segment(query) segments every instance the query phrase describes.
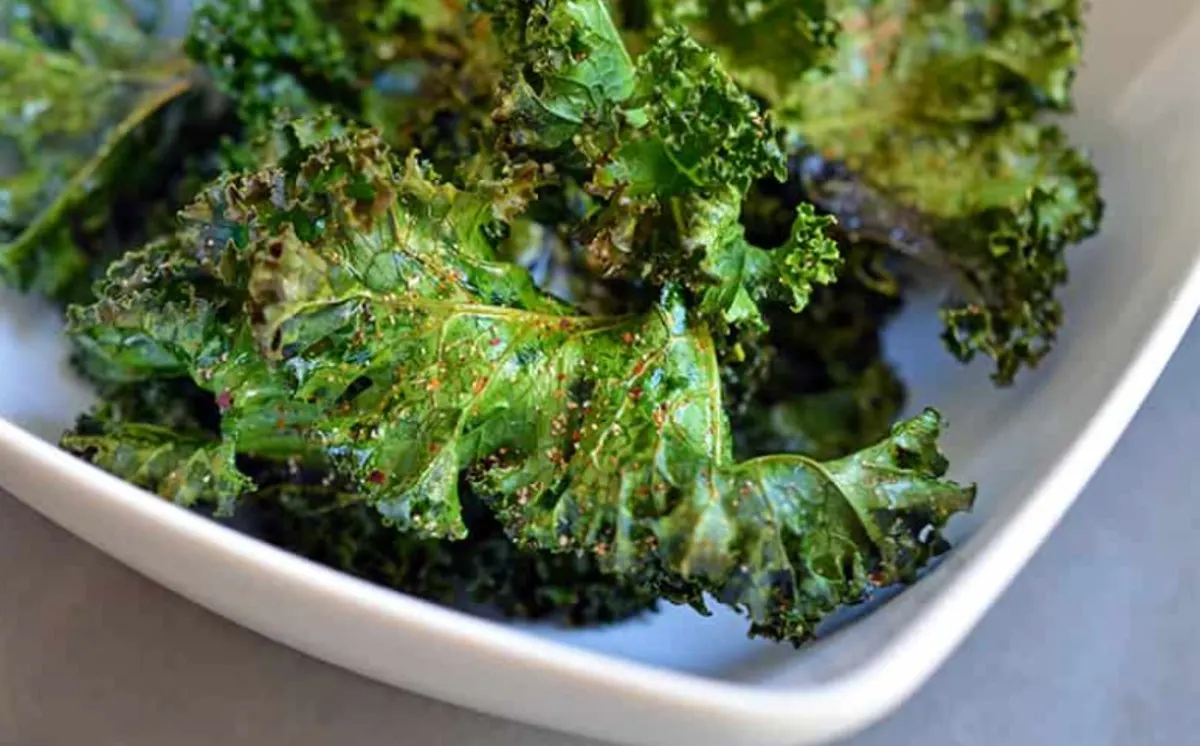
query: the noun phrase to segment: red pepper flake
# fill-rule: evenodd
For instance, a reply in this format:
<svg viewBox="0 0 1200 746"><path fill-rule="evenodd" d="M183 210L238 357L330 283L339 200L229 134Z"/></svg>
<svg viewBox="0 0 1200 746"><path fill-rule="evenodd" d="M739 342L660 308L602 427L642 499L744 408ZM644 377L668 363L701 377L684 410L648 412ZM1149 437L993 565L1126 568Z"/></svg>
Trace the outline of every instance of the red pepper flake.
<svg viewBox="0 0 1200 746"><path fill-rule="evenodd" d="M380 470L373 470L368 476L368 481L373 484L382 485L386 480L386 475Z"/></svg>
<svg viewBox="0 0 1200 746"><path fill-rule="evenodd" d="M441 380L438 378L432 378L428 383L426 387L427 391L436 392L441 388L442 384Z"/></svg>
<svg viewBox="0 0 1200 746"><path fill-rule="evenodd" d="M644 372L645 368L644 361L640 360L634 365L633 371L633 375L640 375Z"/></svg>
<svg viewBox="0 0 1200 746"><path fill-rule="evenodd" d="M560 330L567 330L571 328L571 323L569 319L564 318L560 320L559 325Z"/></svg>
<svg viewBox="0 0 1200 746"><path fill-rule="evenodd" d="M221 412L227 411L231 408L233 401L232 393L227 389L221 391L216 397L216 402Z"/></svg>
<svg viewBox="0 0 1200 746"><path fill-rule="evenodd" d="M634 335L630 332L625 332L622 336L622 340L624 344L629 345L634 342Z"/></svg>
<svg viewBox="0 0 1200 746"><path fill-rule="evenodd" d="M439 452L442 446L438 443L431 443L428 448L429 454L435 454Z"/></svg>
<svg viewBox="0 0 1200 746"><path fill-rule="evenodd" d="M639 401L643 394L642 388L634 388L629 391L629 396L635 401Z"/></svg>
<svg viewBox="0 0 1200 746"><path fill-rule="evenodd" d="M494 347L498 346L502 343L502 339L498 337L494 337L490 339L490 345Z"/></svg>

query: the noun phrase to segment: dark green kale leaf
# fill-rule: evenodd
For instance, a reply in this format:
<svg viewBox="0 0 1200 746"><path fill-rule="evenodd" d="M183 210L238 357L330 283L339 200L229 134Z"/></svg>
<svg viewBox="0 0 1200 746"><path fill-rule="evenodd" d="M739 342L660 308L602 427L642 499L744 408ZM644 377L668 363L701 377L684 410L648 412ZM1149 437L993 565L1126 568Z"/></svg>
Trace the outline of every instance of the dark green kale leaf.
<svg viewBox="0 0 1200 746"><path fill-rule="evenodd" d="M981 353L996 360L995 381L1008 384L1021 366L1035 366L1051 348L1063 319L1055 291L1066 280L1065 249L1097 232L1103 208L1095 169L1055 125L1040 122L1039 114L1069 111L1071 83L1080 60L1083 3L1079 0L973 0L951 3L934 0L827 0L828 20L815 2L752 3L765 19L772 12L811 13L815 24L830 20L840 27L834 56L798 75L770 76L744 49L770 49L770 26L741 23L751 4L728 16L677 10L701 38L714 41L732 75L769 103L772 113L788 132L792 151L799 153L809 198L856 237L881 242L948 272L955 288L944 312L947 348L964 362ZM783 22L774 26L777 43L785 45L793 27Z"/></svg>
<svg viewBox="0 0 1200 746"><path fill-rule="evenodd" d="M477 604L508 617L557 620L576 627L619 621L657 608L655 596L641 585L604 573L590 554L519 550L490 512L467 490L463 494L468 536L461 542L420 538L381 524L377 512L348 498L335 496L324 478L277 469L282 475L255 475L263 486L250 500L256 526L265 539L280 546L372 582L444 604Z"/></svg>
<svg viewBox="0 0 1200 746"><path fill-rule="evenodd" d="M879 265L883 249L859 244L847 247L847 269L835 285L817 291L804 314L796 315L780 311L771 314L771 331L761 343L769 347L767 369L751 391L745 407L734 415L739 453L749 455L790 450L823 460L844 457L885 437L906 403L905 387L883 355L882 329L901 307L897 280Z"/></svg>
<svg viewBox="0 0 1200 746"><path fill-rule="evenodd" d="M194 8L187 41L187 53L207 67L220 88L235 99L242 118L263 131L278 110L290 110L297 116L318 107L322 100L356 106L361 79L376 63L376 46L386 38L386 26L398 22L406 4L387 0L338 3L307 0L205 0ZM371 10L381 12L375 22Z"/></svg>
<svg viewBox="0 0 1200 746"><path fill-rule="evenodd" d="M186 215L184 229L150 261L134 258L115 267L96 304L70 311L72 335L131 374L152 378L186 375L214 395L221 410L222 442L240 454L271 458L322 459L395 528L431 538L462 538L467 532L459 483L462 473L518 545L531 550L589 552L607 572L639 580L664 596L697 604L702 590L749 614L755 631L799 643L832 608L863 598L875 586L910 580L942 546L937 529L954 513L969 507L975 491L943 479L947 464L935 447L941 419L932 411L897 426L887 439L844 459L822 462L786 454L737 463L724 406L715 342L703 315L691 314L671 286L649 312L621 317L586 317L537 289L524 269L494 259L495 227L521 212L529 177L518 173L464 190L439 182L413 160L396 166L376 133L353 131L288 153L279 163L215 183Z"/></svg>
<svg viewBox="0 0 1200 746"><path fill-rule="evenodd" d="M854 452L884 436L898 417L904 402L904 388L893 369L882 360L877 360L860 372L846 374L830 387L780 400L760 414L765 420L750 425L751 432L738 434L748 438L759 436L755 446L757 450L785 450L799 452L820 459L833 459ZM753 433L754 425L762 429L762 433Z"/></svg>
<svg viewBox="0 0 1200 746"><path fill-rule="evenodd" d="M942 310L947 348L961 360L970 361L978 352L996 360L995 379L1003 384L1012 380L1020 365L1034 365L1047 355L1063 322L1064 312L1055 292L1068 280L1065 249L1098 233L1103 211L1097 172L1080 152L1066 145L1061 131L1047 127L1014 125L1008 134L1015 156L1017 143L1036 148L1044 170L1036 184L1010 206L990 207L967 219L945 222L933 233L940 246L959 245L964 249L948 256L959 281L955 302Z"/></svg>
<svg viewBox="0 0 1200 746"><path fill-rule="evenodd" d="M754 179L769 174L782 178L786 169L775 131L760 108L723 69L717 56L675 26L662 31L636 60L631 58L602 0L571 0L531 3L496 0L488 4L504 48L518 64L506 81L495 116L511 148L551 160L585 184L586 191L599 200L577 238L584 244L591 270L603 276L644 278L656 285L678 280L703 297L702 308L722 325L763 326L757 303L769 299L784 299L801 309L814 285L832 282L840 259L825 231L833 220L802 210L786 243L770 251L750 245L739 222L742 198Z"/></svg>
<svg viewBox="0 0 1200 746"><path fill-rule="evenodd" d="M800 315L776 304L766 306L769 332L742 336L737 353L724 358L725 391L740 458L781 451L796 452L824 460L842 457L884 438L906 403L905 387L884 357L883 330L902 307L902 290L911 283L912 263L877 242L851 237L840 224L831 230L843 256L843 266L835 284L818 287ZM785 238L799 210L809 209L804 186L794 167L792 178L783 183L764 178L754 185L745 202L742 219L751 242L769 245Z"/></svg>
<svg viewBox="0 0 1200 746"><path fill-rule="evenodd" d="M81 233L102 231L114 212L114 195L133 183L141 166L131 141L168 106L185 95L193 86L190 64L169 45L156 42L139 27L135 15L121 2L20 0L0 5L0 276L23 289L35 289L50 296L69 295L69 288L85 271L90 260L81 247Z"/></svg>
<svg viewBox="0 0 1200 746"><path fill-rule="evenodd" d="M219 88L231 97L251 138L270 130L282 110L296 117L333 105L341 115L377 126L400 153L418 147L446 173L480 149L500 68L489 28L449 2L431 0L204 0L193 14L187 44L189 55L206 66Z"/></svg>

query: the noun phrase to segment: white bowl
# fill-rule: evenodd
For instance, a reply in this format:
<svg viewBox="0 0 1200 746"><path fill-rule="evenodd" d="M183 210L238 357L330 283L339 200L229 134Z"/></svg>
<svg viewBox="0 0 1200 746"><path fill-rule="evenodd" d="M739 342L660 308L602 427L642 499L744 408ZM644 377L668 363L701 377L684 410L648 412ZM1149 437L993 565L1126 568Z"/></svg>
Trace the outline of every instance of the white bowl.
<svg viewBox="0 0 1200 746"><path fill-rule="evenodd" d="M982 367L960 369L940 351L930 310L905 316L890 338L891 352L914 383L913 403L938 405L951 421L946 445L959 477L980 481L981 494L976 513L951 525L959 547L930 576L862 619L802 651L744 639L744 623L729 614L705 620L682 608L605 630L570 632L546 627L501 625L375 587L285 553L169 505L59 451L51 444L89 397L66 371L57 318L28 299L0 295L0 485L49 518L128 565L213 611L291 647L381 681L497 715L611 740L642 744L813 744L844 735L879 718L907 698L953 650L1042 542L1095 470L1149 391L1200 304L1200 89L1193 73L1200 61L1200 13L1189 0L1147 1L1133 16L1126 0L1095 2L1075 133L1096 152L1110 207L1103 237L1075 251L1072 283L1066 295L1069 329L1046 367L1009 392L993 390Z"/></svg>

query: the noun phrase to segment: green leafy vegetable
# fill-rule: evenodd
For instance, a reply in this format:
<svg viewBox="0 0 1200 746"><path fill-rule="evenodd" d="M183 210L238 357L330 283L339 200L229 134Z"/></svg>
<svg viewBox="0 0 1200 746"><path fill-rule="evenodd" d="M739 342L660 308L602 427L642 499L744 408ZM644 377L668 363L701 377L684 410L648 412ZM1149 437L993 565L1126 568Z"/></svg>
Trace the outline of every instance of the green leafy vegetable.
<svg viewBox="0 0 1200 746"><path fill-rule="evenodd" d="M588 624L626 619L668 601L706 612L712 601L746 614L751 634L802 644L832 612L890 584L911 582L945 549L944 524L973 503L974 487L951 481L937 442L945 424L934 409L901 420L909 395L886 355L885 329L930 267L949 281L941 313L944 343L957 359L992 358L1000 385L1047 355L1065 316L1056 294L1067 278L1066 249L1096 233L1103 210L1095 168L1048 117L1069 111L1083 30L1079 0L201 0L180 48L155 36L155 9L122 0L0 1L0 279L65 305L76 369L95 385L101 401L62 438L62 448L165 499L362 578L442 603L483 605L504 615Z"/></svg>
<svg viewBox="0 0 1200 746"><path fill-rule="evenodd" d="M299 114L318 108L321 99L354 107L370 76L391 57L401 53L402 30L405 23L446 23L447 11L437 2L413 3L402 0L353 0L349 2L331 2L324 0L206 0L197 6L189 31L188 52L211 68L219 86L236 97L243 119L268 130L277 109L284 108Z"/></svg>
<svg viewBox="0 0 1200 746"><path fill-rule="evenodd" d="M948 346L965 361L979 351L996 359L996 380L1009 383L1020 365L1035 365L1045 355L1061 324L1062 310L1053 293L1066 278L1063 249L1095 233L1101 211L1095 172L1056 127L1032 120L1041 111L1070 108L1069 86L1079 59L1082 4L1076 0L1048 0L1030 5L1002 0L977 0L961 4L838 3L838 17L845 31L839 41L839 54L830 74L805 79L789 105L796 111L795 130L826 159L844 163L854 175L851 181L812 179L814 199L851 223L854 216L873 233L887 230L880 220L903 210L915 214L916 233L899 237L900 248L926 254L959 277L959 300L945 311Z"/></svg>
<svg viewBox="0 0 1200 746"><path fill-rule="evenodd" d="M234 449L203 433L187 433L156 425L125 422L108 422L97 416L83 418L76 431L62 438L62 447L130 482L183 506L205 503L215 505L220 513L231 513L239 497L254 486L236 467Z"/></svg>
<svg viewBox="0 0 1200 746"><path fill-rule="evenodd" d="M796 451L822 460L842 457L884 438L906 402L905 388L883 355L881 328L900 308L895 280L876 266L880 252L860 245L849 248L846 272L836 285L817 292L803 315L773 313L771 334L766 338L768 370L734 420L740 452L749 455L780 451Z"/></svg>
<svg viewBox="0 0 1200 746"><path fill-rule="evenodd" d="M434 538L466 536L458 479L462 471L519 545L537 550L590 551L609 570L697 604L700 589L749 612L756 631L795 641L806 639L825 612L861 598L875 585L911 579L938 546L936 527L970 503L974 491L941 479L946 466L933 444L941 423L932 411L897 428L887 441L840 461L820 463L800 456L774 456L737 464L723 405L715 343L703 319L688 312L677 290L667 286L660 302L643 315L584 317L535 288L526 272L495 260L487 234L513 207L513 179L465 191L437 182L413 161L399 169L375 133L354 130L288 153L275 166L220 181L186 214L179 240L115 266L95 306L73 310L70 326L83 342L136 375L188 375L213 394L222 408L221 437L238 452L272 459L317 453L393 526ZM231 329L225 318L245 314Z"/></svg>
<svg viewBox="0 0 1200 746"><path fill-rule="evenodd" d="M521 63L501 94L496 115L513 147L558 156L560 163L577 166L588 191L606 201L588 220L581 235L590 266L602 275L652 278L657 284L677 280L703 296L702 308L723 324L763 326L757 303L767 299L788 299L800 310L815 285L833 281L838 263L837 251L824 232L832 219L802 210L786 243L768 252L748 243L738 219L744 194L754 179L766 175L784 176L784 160L773 129L761 109L733 82L716 57L679 28L669 28L635 61L629 55L601 0L532 4L500 1L491 4L505 48Z"/></svg>
<svg viewBox="0 0 1200 746"><path fill-rule="evenodd" d="M896 0L830 0L826 2L728 3L682 3L656 16L683 19L721 50L733 76L763 97L789 132L809 198L854 235L882 242L953 275L956 289L943 313L948 349L965 362L980 352L996 360L996 382L1009 384L1022 365L1037 365L1052 345L1064 315L1054 292L1066 280L1065 249L1097 232L1102 209L1096 172L1056 126L1038 121L1038 114L1070 110L1070 87L1080 56L1082 4L1079 0L971 0L955 3ZM796 23L778 20L787 12L816 29L808 38L819 39L832 20L840 29L834 54L799 75L756 55L790 43Z"/></svg>
<svg viewBox="0 0 1200 746"><path fill-rule="evenodd" d="M0 9L0 273L11 283L52 295L60 294L86 270L88 258L77 243L79 233L91 226L112 219L109 201L129 176L124 170L132 157L128 141L149 121L192 87L190 64L169 46L156 43L139 28L133 14L120 2L42 2L26 0L5 3Z"/></svg>
<svg viewBox="0 0 1200 746"><path fill-rule="evenodd" d="M419 147L448 172L479 148L499 65L488 29L455 9L455 4L434 0L205 0L196 8L186 44L190 56L206 65L219 88L232 97L250 137L270 131L281 108L295 115L312 113L332 104L344 115L358 118L382 128L390 144L403 150Z"/></svg>
<svg viewBox="0 0 1200 746"><path fill-rule="evenodd" d="M362 505L339 506L320 483L310 486L293 476L280 480L270 480L254 501L255 517L267 539L300 554L377 583L438 602L451 603L463 600L496 610L507 617L560 620L575 627L617 622L656 608L656 596L637 582L615 580L601 569L589 554L519 551L486 507L468 493L464 494L469 536L457 542L422 539L380 524L376 512Z"/></svg>
<svg viewBox="0 0 1200 746"><path fill-rule="evenodd" d="M677 23L686 25L702 43L717 50L743 85L752 90L760 91L773 100L781 98L794 83L814 68L827 62L835 43L838 26L830 16L829 0L695 0L691 2L677 2L673 0L622 0L619 4L624 25L635 31Z"/></svg>

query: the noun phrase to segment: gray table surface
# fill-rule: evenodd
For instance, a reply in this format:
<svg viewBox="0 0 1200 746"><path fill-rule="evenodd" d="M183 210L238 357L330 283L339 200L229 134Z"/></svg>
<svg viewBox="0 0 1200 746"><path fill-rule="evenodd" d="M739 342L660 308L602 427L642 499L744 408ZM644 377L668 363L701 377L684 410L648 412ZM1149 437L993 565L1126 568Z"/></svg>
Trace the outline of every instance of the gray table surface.
<svg viewBox="0 0 1200 746"><path fill-rule="evenodd" d="M1189 743L1200 725L1200 648L1195 642L1200 606L1200 475L1194 472L1200 424L1200 332L1199 327L1188 338L1122 441L1056 532L972 636L926 688L890 719L849 742L855 746L910 744L1142 745ZM300 655L234 626L145 580L43 520L6 495L0 498L0 744L165 746L454 743L461 745L585 746L585 741L494 719L374 684Z"/></svg>

